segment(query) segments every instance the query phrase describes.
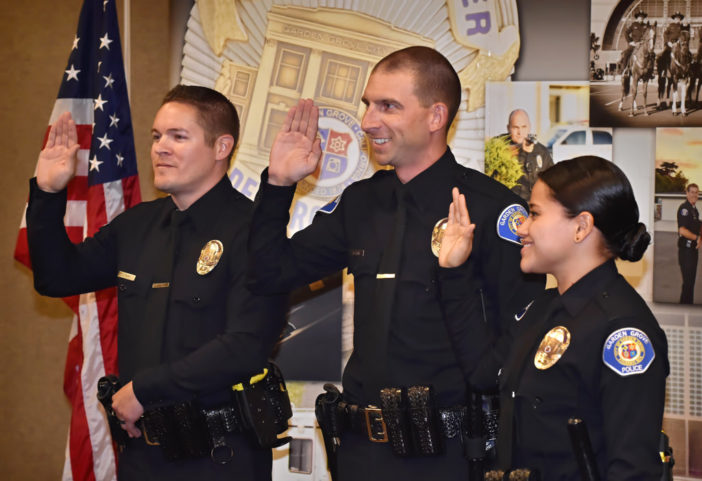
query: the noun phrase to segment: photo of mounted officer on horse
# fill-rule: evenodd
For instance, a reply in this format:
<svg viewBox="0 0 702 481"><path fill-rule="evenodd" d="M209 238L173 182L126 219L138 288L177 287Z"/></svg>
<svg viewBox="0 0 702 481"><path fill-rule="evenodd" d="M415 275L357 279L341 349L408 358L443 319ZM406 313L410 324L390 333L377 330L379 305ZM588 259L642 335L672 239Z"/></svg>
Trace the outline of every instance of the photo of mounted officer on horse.
<svg viewBox="0 0 702 481"><path fill-rule="evenodd" d="M631 93L631 100L629 116L633 117L638 113L637 98L640 83L642 83L643 101L643 114L649 115L647 100L648 82L657 79L658 87L657 92L656 111L666 110L670 106L673 116L680 114L685 117L689 112L693 93L695 97L695 106L698 102L702 69L700 59L702 52L699 44L702 39L700 29L691 33L690 25L683 25L684 14L677 12L672 14L663 34L663 49L657 56L655 52L658 22L651 23L645 20L648 16L645 11L639 10L634 15L634 21L627 27L625 34L628 44L626 49L622 51L619 65L621 73L621 98L618 109L623 112L626 98ZM692 33L698 44L694 58L690 48L690 44Z"/></svg>

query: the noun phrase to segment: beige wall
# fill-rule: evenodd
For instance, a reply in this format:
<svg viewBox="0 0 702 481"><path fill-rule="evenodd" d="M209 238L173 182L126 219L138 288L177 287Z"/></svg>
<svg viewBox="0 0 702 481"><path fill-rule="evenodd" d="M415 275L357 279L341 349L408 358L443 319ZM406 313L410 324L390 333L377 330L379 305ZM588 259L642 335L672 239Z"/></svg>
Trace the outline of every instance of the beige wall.
<svg viewBox="0 0 702 481"><path fill-rule="evenodd" d="M27 180L33 173L39 148L60 82L75 31L82 0L31 0L5 5L0 20L0 89L2 96L0 115L0 145L1 159L0 191L3 197L0 207L1 236L0 243L0 407L3 434L0 438L0 480L60 480L70 409L62 391L63 369L71 317L69 309L59 300L43 298L33 292L31 272L13 260L14 245L23 207L27 197ZM156 194L151 184L149 154L149 129L160 99L169 87L170 0L131 1L131 103L143 199L153 199ZM118 0L118 7L122 16L123 0Z"/></svg>

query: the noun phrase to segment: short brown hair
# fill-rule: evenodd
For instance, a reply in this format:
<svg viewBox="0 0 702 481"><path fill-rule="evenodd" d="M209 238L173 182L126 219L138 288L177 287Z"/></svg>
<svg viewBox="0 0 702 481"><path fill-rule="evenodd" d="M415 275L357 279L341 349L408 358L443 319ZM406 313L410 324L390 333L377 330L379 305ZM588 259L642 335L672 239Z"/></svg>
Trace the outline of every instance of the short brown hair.
<svg viewBox="0 0 702 481"><path fill-rule="evenodd" d="M456 115L461 101L461 85L457 74L450 62L440 53L432 48L420 46L412 46L393 52L379 61L371 72L384 71L390 72L400 70L408 70L413 74L415 81L415 94L423 106L428 106L435 102L441 102L447 105L448 115L447 131Z"/></svg>
<svg viewBox="0 0 702 481"><path fill-rule="evenodd" d="M199 122L205 133L205 140L209 146L213 146L217 138L222 135L231 135L234 139L234 145L228 159L230 161L239 139L240 121L236 110L233 105L224 95L217 91L206 87L199 86L177 85L168 92L162 101L162 105L172 102L177 102L193 106L197 110Z"/></svg>

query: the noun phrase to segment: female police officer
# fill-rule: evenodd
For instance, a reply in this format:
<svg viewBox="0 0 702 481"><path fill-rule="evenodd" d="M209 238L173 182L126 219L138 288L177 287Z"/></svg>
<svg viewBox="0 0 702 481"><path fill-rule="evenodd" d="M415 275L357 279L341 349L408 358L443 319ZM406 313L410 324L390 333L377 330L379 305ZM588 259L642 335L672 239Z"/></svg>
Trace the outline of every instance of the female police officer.
<svg viewBox="0 0 702 481"><path fill-rule="evenodd" d="M502 407L498 456L504 466L539 469L543 480L579 480L580 476L567 429L568 418L575 417L584 420L588 428L597 469L602 480L659 480L661 475L661 462L657 452L664 405L665 381L668 371L666 336L644 301L617 271L614 258L639 261L651 240L645 226L638 221L638 207L628 180L619 168L604 159L588 156L561 162L541 173L530 198L530 215L517 229L523 243L520 266L524 272L553 274L558 287L545 291L515 318L514 339L499 377ZM441 267L456 267L469 255L472 230L464 199L455 193L440 257Z"/></svg>

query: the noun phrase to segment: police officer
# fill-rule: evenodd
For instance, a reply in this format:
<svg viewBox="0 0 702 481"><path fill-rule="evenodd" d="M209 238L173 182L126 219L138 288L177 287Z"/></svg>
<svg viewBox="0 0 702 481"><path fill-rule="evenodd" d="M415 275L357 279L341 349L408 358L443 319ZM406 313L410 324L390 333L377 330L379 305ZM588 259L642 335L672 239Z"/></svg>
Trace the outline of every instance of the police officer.
<svg viewBox="0 0 702 481"><path fill-rule="evenodd" d="M550 153L544 145L537 141L531 132L531 127L530 120L526 111L522 109L516 109L509 114L507 127L509 139L511 145L517 152L517 158L524 172L515 185L512 190L526 201L528 201L533 186L537 179L540 172L554 164Z"/></svg>
<svg viewBox="0 0 702 481"><path fill-rule="evenodd" d="M592 468L601 480L657 481L661 479L661 459L657 453L665 399L665 379L669 371L666 337L644 301L617 271L614 258L632 261L639 260L650 242L645 226L638 221L638 209L629 181L614 164L598 157L580 157L559 163L542 173L532 192L529 217L517 228L523 243L520 267L525 272L551 273L555 278L558 286L543 293L515 318L512 344L500 376L501 406L498 454L502 467L538 470L543 481L583 479L568 432L568 418L575 417L586 422L594 455ZM456 238L465 238L452 259L440 258L441 265L449 268L460 264L470 253L470 218L463 199L458 198L450 210L458 216L450 216L444 240L457 246Z"/></svg>
<svg viewBox="0 0 702 481"><path fill-rule="evenodd" d="M285 236L289 208L297 182L316 170L321 154L317 131L318 113L311 100L300 101L290 112L271 150L269 167L263 174L252 223L250 243L250 277L256 292L277 292L315 280L346 267L355 278L354 349L343 375L343 422L350 428L341 433L338 454L338 474L341 481L392 478L411 480L442 479L467 480L467 465L457 430L466 400L466 383L489 344L490 336L499 334L509 315L543 287L543 277L527 279L519 271L517 237L510 227L525 213L518 196L483 174L459 165L447 145L447 131L459 107L461 89L458 76L448 61L435 50L425 47L411 47L389 54L373 68L362 98L367 108L362 121L375 161L394 170L380 170L372 178L351 184L333 204L317 213L312 224L289 239ZM467 343L456 347L446 329L437 274L437 255L453 186L468 194L476 226L475 260L455 274L464 280L456 294L473 300L462 335ZM420 426L423 416L412 419L404 403L417 407L416 412L430 413L427 424ZM394 395L399 408L381 411L373 406L380 406ZM416 443L402 436L406 431L417 433ZM400 396L402 388L417 395Z"/></svg>
<svg viewBox="0 0 702 481"><path fill-rule="evenodd" d="M644 29L645 26L644 21L648 16L643 10L637 10L634 15L635 21L628 26L625 31L625 37L628 43L627 47L621 52L620 64L622 75L626 75L628 73L629 65L629 60L634 49L643 38L645 30Z"/></svg>
<svg viewBox="0 0 702 481"><path fill-rule="evenodd" d="M228 433L220 421L221 433L208 432L223 446L222 464L205 458L167 461L160 447L148 445L138 423L143 413L182 401L196 401L208 416L231 404L231 386L261 372L284 324L284 304L279 297L254 296L246 289L244 272L247 230L253 204L234 189L225 174L239 135L239 119L233 106L224 96L208 88L177 86L167 94L153 122L151 154L155 186L170 196L140 204L124 212L79 245L70 243L62 222L66 207L66 185L75 174L77 143L76 127L69 113L63 113L51 128L48 141L39 158L36 177L31 179L27 223L28 239L37 292L46 295L61 297L118 286L119 325L119 375L124 385L112 398L112 407L131 438L118 460L119 480L271 479L271 449L254 449L245 433Z"/></svg>
<svg viewBox="0 0 702 481"><path fill-rule="evenodd" d="M671 17L671 21L666 28L664 32L664 48L659 57L657 66L659 74L659 84L661 83L660 80L670 77L670 66L673 59L672 56L672 49L674 44L678 42L681 36L683 28L684 28L681 23L684 16L681 12L675 12ZM662 87L659 85L659 97L662 97Z"/></svg>
<svg viewBox="0 0 702 481"><path fill-rule="evenodd" d="M681 270L682 278L682 285L680 299L680 304L693 304L694 300L694 291L700 244L700 236L702 224L699 219L699 213L695 205L699 195L699 189L697 184L691 183L686 187L686 201L680 205L677 212L678 234L678 259Z"/></svg>

